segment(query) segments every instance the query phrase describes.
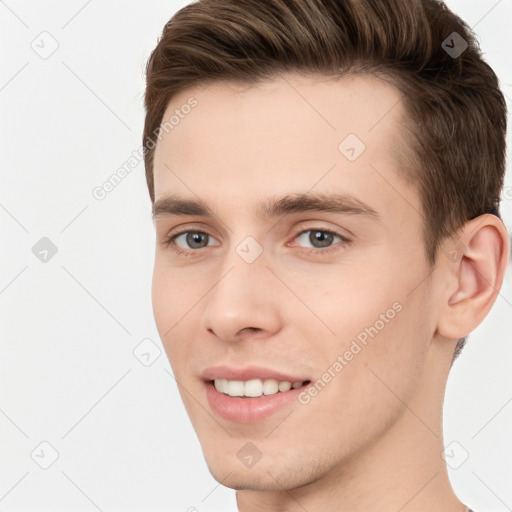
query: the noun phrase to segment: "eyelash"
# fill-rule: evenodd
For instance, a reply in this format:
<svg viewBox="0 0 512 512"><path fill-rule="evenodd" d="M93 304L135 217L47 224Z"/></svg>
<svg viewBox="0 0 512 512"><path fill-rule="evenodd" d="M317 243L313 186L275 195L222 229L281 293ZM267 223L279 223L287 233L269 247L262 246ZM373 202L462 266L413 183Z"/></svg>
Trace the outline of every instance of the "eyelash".
<svg viewBox="0 0 512 512"><path fill-rule="evenodd" d="M324 249L314 248L307 252L308 255L314 254L317 255L328 255L335 251L339 250L338 245L348 246L353 242L341 234L335 231L324 229L310 228L299 232L294 236L294 240L305 233L312 232L319 232L330 235L337 236L341 241L334 244ZM163 246L168 247L172 246L172 250L178 255L188 257L193 257L194 253L199 253L201 249L206 249L204 248L187 250L183 249L176 244L175 239L184 234L191 233L200 234L210 236L208 233L198 230L192 230L188 229L171 235L165 238Z"/></svg>

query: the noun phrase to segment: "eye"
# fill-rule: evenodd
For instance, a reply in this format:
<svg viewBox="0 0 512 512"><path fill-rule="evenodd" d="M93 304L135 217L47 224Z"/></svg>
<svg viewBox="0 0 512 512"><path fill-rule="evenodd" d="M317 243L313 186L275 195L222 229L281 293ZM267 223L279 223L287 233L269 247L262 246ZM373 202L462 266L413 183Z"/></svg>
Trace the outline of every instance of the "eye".
<svg viewBox="0 0 512 512"><path fill-rule="evenodd" d="M179 234L175 235L171 237L171 241L175 243L179 247L186 249L200 249L212 244L208 243L214 239L208 234L203 232L197 231L189 231Z"/></svg>
<svg viewBox="0 0 512 512"><path fill-rule="evenodd" d="M300 241L297 245L306 249L313 249L308 251L309 254L318 254L323 255L338 250L338 245L348 245L352 242L340 233L324 229L311 229L300 232L294 239ZM177 254L187 256L199 255L203 249L209 246L215 246L219 245L213 237L206 232L189 230L170 235L164 241L164 245L173 249Z"/></svg>
<svg viewBox="0 0 512 512"><path fill-rule="evenodd" d="M319 229L311 229L309 230L305 230L298 234L296 237L302 247L316 249L316 251L309 251L315 253L326 253L336 249L335 245L341 244L346 245L350 244L350 240L338 233L329 230Z"/></svg>

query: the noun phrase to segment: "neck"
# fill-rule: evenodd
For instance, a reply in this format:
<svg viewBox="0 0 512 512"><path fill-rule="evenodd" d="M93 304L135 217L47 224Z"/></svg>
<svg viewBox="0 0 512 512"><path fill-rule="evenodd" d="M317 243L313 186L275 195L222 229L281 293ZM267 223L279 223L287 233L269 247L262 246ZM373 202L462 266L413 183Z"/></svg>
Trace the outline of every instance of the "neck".
<svg viewBox="0 0 512 512"><path fill-rule="evenodd" d="M404 407L402 415L379 439L340 463L332 470L319 479L299 488L268 492L246 490L237 492L237 504L240 512L278 511L285 512L385 512L466 512L466 507L458 500L450 484L445 463L442 457L443 446L442 425L442 405L449 365L445 368L436 367L442 359L437 351L447 349L443 345L433 342L417 391Z"/></svg>

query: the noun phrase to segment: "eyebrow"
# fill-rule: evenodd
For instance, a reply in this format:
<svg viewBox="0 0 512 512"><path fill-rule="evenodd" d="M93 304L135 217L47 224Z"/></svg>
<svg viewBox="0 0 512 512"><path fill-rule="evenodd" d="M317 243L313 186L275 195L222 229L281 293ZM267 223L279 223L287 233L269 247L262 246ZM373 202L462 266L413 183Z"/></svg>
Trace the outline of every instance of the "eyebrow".
<svg viewBox="0 0 512 512"><path fill-rule="evenodd" d="M320 193L292 193L279 198L270 198L258 206L257 214L266 218L273 218L294 213L314 211L366 216L379 220L380 216L373 208L356 198L348 194ZM152 208L153 220L167 216L200 216L209 218L216 217L212 210L201 201L181 197L172 194L156 201Z"/></svg>

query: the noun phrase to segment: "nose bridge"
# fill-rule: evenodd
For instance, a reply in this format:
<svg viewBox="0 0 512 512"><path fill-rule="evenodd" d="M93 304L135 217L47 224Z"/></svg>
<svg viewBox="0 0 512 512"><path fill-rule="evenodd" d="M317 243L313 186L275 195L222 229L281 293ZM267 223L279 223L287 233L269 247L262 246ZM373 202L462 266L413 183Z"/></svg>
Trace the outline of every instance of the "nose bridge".
<svg viewBox="0 0 512 512"><path fill-rule="evenodd" d="M269 293L271 273L267 267L268 261L261 245L252 237L247 237L238 244L233 246L225 257L222 264L218 279L206 298L207 304L203 312L202 324L204 329L212 332L225 341L235 340L240 331L247 328L257 329L262 331L275 332L279 327L279 303L276 299L276 293Z"/></svg>

